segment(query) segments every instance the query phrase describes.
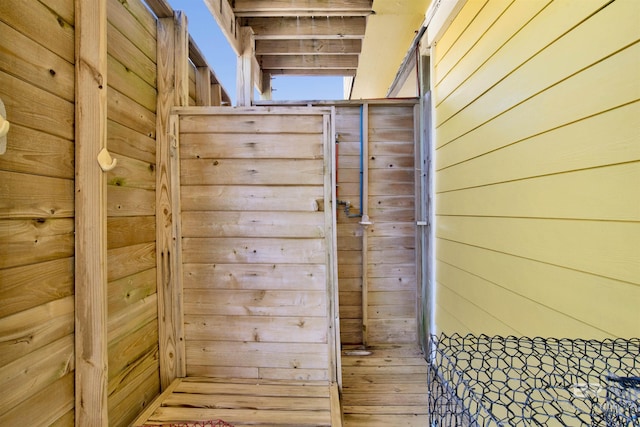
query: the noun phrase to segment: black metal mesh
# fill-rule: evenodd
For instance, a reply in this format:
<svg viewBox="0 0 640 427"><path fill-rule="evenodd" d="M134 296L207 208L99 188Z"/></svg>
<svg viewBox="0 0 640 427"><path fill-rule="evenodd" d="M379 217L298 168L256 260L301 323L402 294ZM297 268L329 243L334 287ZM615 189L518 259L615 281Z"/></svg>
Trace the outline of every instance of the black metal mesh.
<svg viewBox="0 0 640 427"><path fill-rule="evenodd" d="M429 410L431 427L454 426L567 426L640 427L640 338L596 341L598 340L486 336L431 336L429 360Z"/></svg>

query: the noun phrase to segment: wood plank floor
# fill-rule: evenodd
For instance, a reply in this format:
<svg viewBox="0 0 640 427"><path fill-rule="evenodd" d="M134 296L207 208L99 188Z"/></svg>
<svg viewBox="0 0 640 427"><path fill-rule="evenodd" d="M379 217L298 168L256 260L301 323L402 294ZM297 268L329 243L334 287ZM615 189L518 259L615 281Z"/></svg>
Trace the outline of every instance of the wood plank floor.
<svg viewBox="0 0 640 427"><path fill-rule="evenodd" d="M209 421L222 420L236 427L253 426L265 427L286 426L308 427L340 425L340 412L336 386L332 386L325 381L295 382L291 381L199 378L190 377L177 380L142 413L132 426L168 426L174 423L185 423L191 421Z"/></svg>
<svg viewBox="0 0 640 427"><path fill-rule="evenodd" d="M351 427L428 426L427 381L427 364L421 351L415 346L379 346L366 348L372 353L367 356L349 355L356 348L344 348L342 355L342 366L343 380L342 403L344 426Z"/></svg>

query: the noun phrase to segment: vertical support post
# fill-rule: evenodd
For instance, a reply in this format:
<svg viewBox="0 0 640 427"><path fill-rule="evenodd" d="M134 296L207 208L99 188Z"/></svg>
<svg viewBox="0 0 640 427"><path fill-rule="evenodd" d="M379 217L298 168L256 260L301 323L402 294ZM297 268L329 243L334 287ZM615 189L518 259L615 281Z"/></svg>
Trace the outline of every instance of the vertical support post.
<svg viewBox="0 0 640 427"><path fill-rule="evenodd" d="M241 27L240 31L241 53L238 57L237 66L237 106L251 106L253 102L253 60L255 56L255 40L254 33L251 27Z"/></svg>
<svg viewBox="0 0 640 427"><path fill-rule="evenodd" d="M261 100L272 100L271 74L263 72L262 73L262 84L260 96Z"/></svg>
<svg viewBox="0 0 640 427"><path fill-rule="evenodd" d="M201 106L207 106L211 105L211 72L208 67L196 67L196 105Z"/></svg>
<svg viewBox="0 0 640 427"><path fill-rule="evenodd" d="M176 171L177 141L172 132L170 113L173 106L188 105L188 39L186 17L182 12L176 12L172 18L158 18L157 45L157 79L158 93L157 97L156 150L156 205L158 316L160 373L161 386L164 391L176 377L184 376L184 343L182 315L182 298L179 251L179 236L177 232L176 218L177 210L175 203L179 196L175 191Z"/></svg>
<svg viewBox="0 0 640 427"><path fill-rule="evenodd" d="M363 229L362 232L362 323L363 345L367 346L369 342L368 337L369 330L368 313L368 227L371 223L368 214L368 193L369 159L369 146L368 129L369 107L368 103L364 103L362 107L362 153L362 179L363 181L361 198L362 202L361 210L362 216L360 223Z"/></svg>
<svg viewBox="0 0 640 427"><path fill-rule="evenodd" d="M331 112L323 114L323 135L324 185L324 197L326 258L327 266L326 275L328 331L327 335L329 355L329 378L332 383L338 383L341 387L341 373L339 313L337 263L336 196L335 153L335 107L332 107Z"/></svg>
<svg viewBox="0 0 640 427"><path fill-rule="evenodd" d="M222 89L221 85L217 83L213 83L212 85L211 83L211 106L221 106L222 104Z"/></svg>
<svg viewBox="0 0 640 427"><path fill-rule="evenodd" d="M75 421L78 426L108 426L107 401L108 365L107 320L106 178L97 161L98 153L106 147L107 137L107 21L106 0L75 0L75 68L76 76L75 145L76 168L75 175L75 299L76 303L75 320Z"/></svg>
<svg viewBox="0 0 640 427"><path fill-rule="evenodd" d="M414 174L416 233L415 239L416 285L417 298L416 299L416 308L418 328L418 345L425 351L427 343L423 340L426 336L424 305L424 293L425 285L424 280L425 274L423 261L425 248L425 229L426 221L424 221L425 215L423 208L424 197L423 174L424 154L423 150L422 127L422 111L424 99L420 96L420 103L414 107Z"/></svg>
<svg viewBox="0 0 640 427"><path fill-rule="evenodd" d="M331 159L331 201L330 206L332 231L331 236L331 241L332 245L331 249L332 257L330 270L333 284L332 291L332 306L333 312L331 313L334 328L333 332L335 360L336 364L336 379L339 391L342 391L341 348L341 336L339 306L338 254L337 249L337 174L338 170L337 157L337 152L336 107L332 105L330 119L330 128L327 142L329 146L328 154Z"/></svg>

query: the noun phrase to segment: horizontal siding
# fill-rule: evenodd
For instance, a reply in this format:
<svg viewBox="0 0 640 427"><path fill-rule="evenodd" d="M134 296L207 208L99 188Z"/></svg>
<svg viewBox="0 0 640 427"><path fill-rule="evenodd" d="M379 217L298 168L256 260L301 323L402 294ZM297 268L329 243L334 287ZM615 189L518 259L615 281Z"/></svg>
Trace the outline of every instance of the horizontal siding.
<svg viewBox="0 0 640 427"><path fill-rule="evenodd" d="M107 63L108 67L107 144L110 152L117 161L117 166L107 173L107 262L108 278L107 295L108 311L108 405L109 423L113 426L127 426L160 391L156 278L156 193L155 141L156 121L156 20L141 0L126 1L107 0Z"/></svg>
<svg viewBox="0 0 640 427"><path fill-rule="evenodd" d="M436 330L446 332L599 338L637 336L640 331L640 315L635 308L640 302L640 196L635 185L640 179L640 86L636 78L640 73L640 31L637 24L640 6L634 1L516 2L468 2L435 47L434 63L436 223Z"/></svg>
<svg viewBox="0 0 640 427"><path fill-rule="evenodd" d="M329 314L325 197L325 170L322 114L299 116L272 112L264 115L248 114L181 116L180 136L181 158L180 165L184 327L187 375L231 378L329 380Z"/></svg>
<svg viewBox="0 0 640 427"><path fill-rule="evenodd" d="M0 158L0 387L0 426L40 425L73 425L74 395L74 192L74 30L73 26L74 4L72 0L44 0L31 2L9 0L0 2L0 93L11 127L7 139L7 150Z"/></svg>

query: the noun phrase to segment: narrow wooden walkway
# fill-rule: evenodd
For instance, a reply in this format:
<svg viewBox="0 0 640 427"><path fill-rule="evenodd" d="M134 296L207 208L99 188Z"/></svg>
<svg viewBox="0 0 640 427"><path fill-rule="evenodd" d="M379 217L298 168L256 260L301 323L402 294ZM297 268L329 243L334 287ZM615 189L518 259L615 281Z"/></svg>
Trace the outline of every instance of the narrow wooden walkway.
<svg viewBox="0 0 640 427"><path fill-rule="evenodd" d="M221 420L236 427L250 426L256 427L294 426L298 427L341 426L337 386L331 386L325 381L296 381L199 378L190 377L177 380L143 412L133 424L134 427L145 426L168 426L172 424L193 425L198 422Z"/></svg>
<svg viewBox="0 0 640 427"><path fill-rule="evenodd" d="M427 383L427 364L421 351L415 346L381 346L367 348L372 354L367 356L350 355L354 348L344 348L342 355L343 388L342 397L344 427L371 427L428 426Z"/></svg>

